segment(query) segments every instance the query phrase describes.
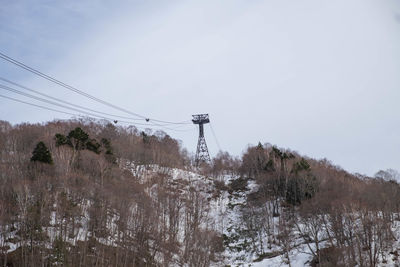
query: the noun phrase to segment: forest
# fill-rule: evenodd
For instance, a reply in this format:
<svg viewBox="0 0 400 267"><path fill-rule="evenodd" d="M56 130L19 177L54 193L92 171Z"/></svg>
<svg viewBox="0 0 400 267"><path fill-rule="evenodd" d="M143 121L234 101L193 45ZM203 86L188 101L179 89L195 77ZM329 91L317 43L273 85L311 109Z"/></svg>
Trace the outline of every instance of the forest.
<svg viewBox="0 0 400 267"><path fill-rule="evenodd" d="M26 123L15 125L0 120L0 266L273 266L277 261L284 266L298 266L298 254L306 255L302 264L309 266L392 266L399 264L400 210L400 188L394 170L380 171L373 177L350 173L326 159L313 159L294 151L266 143L248 146L240 158L221 151L208 163L196 168L193 156L175 139L164 132L117 126L106 122L87 119L73 119L37 124Z"/></svg>

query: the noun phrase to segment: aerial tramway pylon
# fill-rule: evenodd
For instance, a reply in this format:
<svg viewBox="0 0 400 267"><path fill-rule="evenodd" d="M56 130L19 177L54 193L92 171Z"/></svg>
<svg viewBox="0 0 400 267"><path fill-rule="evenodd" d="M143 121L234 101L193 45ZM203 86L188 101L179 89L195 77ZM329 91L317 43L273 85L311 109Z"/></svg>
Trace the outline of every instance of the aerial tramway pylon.
<svg viewBox="0 0 400 267"><path fill-rule="evenodd" d="M211 161L206 142L204 136L204 129L203 125L210 122L208 114L198 114L196 115L192 115L193 119L192 120L193 123L199 125L199 136L196 153L195 158L195 162L196 166L198 166L202 163L210 163Z"/></svg>

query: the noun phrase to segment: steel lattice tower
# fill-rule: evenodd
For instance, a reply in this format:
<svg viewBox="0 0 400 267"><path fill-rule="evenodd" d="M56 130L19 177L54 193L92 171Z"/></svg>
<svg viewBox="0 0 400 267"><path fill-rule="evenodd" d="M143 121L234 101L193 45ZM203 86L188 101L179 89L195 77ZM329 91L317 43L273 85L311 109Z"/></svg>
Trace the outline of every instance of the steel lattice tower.
<svg viewBox="0 0 400 267"><path fill-rule="evenodd" d="M192 120L193 123L199 125L199 136L196 153L195 160L196 166L200 166L198 165L203 162L208 163L212 162L211 161L208 150L206 142L204 136L204 129L203 125L210 122L208 114L198 114L196 115L192 115L193 119Z"/></svg>

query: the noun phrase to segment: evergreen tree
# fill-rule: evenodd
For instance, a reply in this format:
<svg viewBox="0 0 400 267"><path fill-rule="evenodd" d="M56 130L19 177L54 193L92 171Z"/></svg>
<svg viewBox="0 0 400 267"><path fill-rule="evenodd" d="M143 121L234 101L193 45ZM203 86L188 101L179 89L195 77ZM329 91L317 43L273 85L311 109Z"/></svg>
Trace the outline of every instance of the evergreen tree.
<svg viewBox="0 0 400 267"><path fill-rule="evenodd" d="M106 150L105 154L109 155L113 155L113 153L110 140L105 138L103 138L102 137L101 142L105 148Z"/></svg>
<svg viewBox="0 0 400 267"><path fill-rule="evenodd" d="M102 138L101 140L101 144L104 146L105 150L105 156L108 161L112 163L116 163L116 157L114 155L110 140L105 138Z"/></svg>
<svg viewBox="0 0 400 267"><path fill-rule="evenodd" d="M68 135L66 136L62 134L55 134L55 142L57 147L65 145L69 146L73 149L73 153L71 163L72 164L78 163L76 157L77 157L79 161L80 151L85 149L93 152L99 154L104 151L105 151L104 155L108 161L112 163L116 163L116 159L114 155L110 140L103 137L99 143L95 138L90 138L88 134L79 127L74 128L76 129L70 131ZM104 150L101 148L104 147Z"/></svg>
<svg viewBox="0 0 400 267"><path fill-rule="evenodd" d="M67 145L72 146L72 145L68 138L64 135L57 133L55 136L56 146L58 147L63 145Z"/></svg>
<svg viewBox="0 0 400 267"><path fill-rule="evenodd" d="M31 161L37 161L49 164L53 164L53 162L51 154L47 147L43 142L39 142L32 153Z"/></svg>
<svg viewBox="0 0 400 267"><path fill-rule="evenodd" d="M286 201L293 205L297 205L301 204L304 199L309 199L314 196L318 189L318 183L316 177L310 172L311 168L310 164L302 157L301 160L295 163L291 172L291 176L288 183L286 194Z"/></svg>
<svg viewBox="0 0 400 267"><path fill-rule="evenodd" d="M95 140L97 139L90 139L90 140L86 142L86 149L93 152L97 154L100 154L101 151L100 150L101 145Z"/></svg>
<svg viewBox="0 0 400 267"><path fill-rule="evenodd" d="M79 127L76 127L74 130L70 131L67 137L67 138L70 142L76 151L77 150L82 150L86 148L86 144L90 136Z"/></svg>

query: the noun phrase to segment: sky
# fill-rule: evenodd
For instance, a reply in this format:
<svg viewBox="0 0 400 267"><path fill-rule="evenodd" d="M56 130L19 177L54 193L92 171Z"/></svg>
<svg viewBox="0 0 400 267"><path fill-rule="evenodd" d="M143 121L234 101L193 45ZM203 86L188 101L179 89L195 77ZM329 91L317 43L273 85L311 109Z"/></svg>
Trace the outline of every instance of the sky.
<svg viewBox="0 0 400 267"><path fill-rule="evenodd" d="M189 121L192 114L208 113L216 138L212 134L210 126L205 124L205 136L212 157L220 148L239 157L250 144L268 143L293 150L316 159L326 158L350 172L371 175L382 169L400 169L400 7L400 0L351 0L323 1L319 0L287 1L236 0L206 1L44 1L0 0L0 52L7 55L98 98L146 117L169 121ZM66 90L0 59L0 76L47 94L87 107L109 113L130 116ZM0 98L0 119L16 124L23 122L44 122L56 119L67 119L72 117ZM182 140L182 144L191 152L195 152L198 135L197 126L188 124L173 130L163 129L173 137ZM40 105L49 105L0 89L0 94Z"/></svg>

